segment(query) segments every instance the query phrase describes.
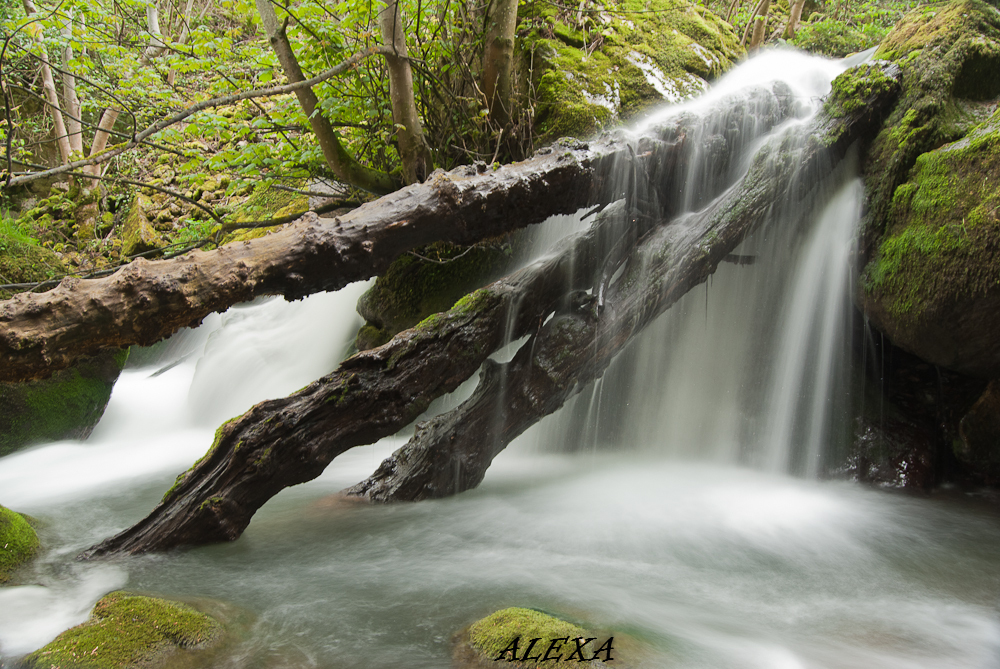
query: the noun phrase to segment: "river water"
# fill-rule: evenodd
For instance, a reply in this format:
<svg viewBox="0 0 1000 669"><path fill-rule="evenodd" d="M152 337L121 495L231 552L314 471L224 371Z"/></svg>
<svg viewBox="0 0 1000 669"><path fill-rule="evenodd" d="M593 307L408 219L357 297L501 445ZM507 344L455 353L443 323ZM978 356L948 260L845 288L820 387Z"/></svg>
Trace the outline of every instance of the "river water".
<svg viewBox="0 0 1000 669"><path fill-rule="evenodd" d="M179 474L206 451L216 426L262 399L290 393L337 366L360 323L353 309L363 285L293 303L265 299L208 319L199 329L180 333L122 374L103 420L88 441L43 444L0 459L0 503L38 518L44 551L19 586L0 588L0 653L4 667L86 618L97 598L119 587L220 606L238 633L205 667L449 667L454 632L500 607L537 607L613 634L635 666L698 668L983 668L1000 666L1000 517L991 508L958 493L916 498L818 478L846 423L849 248L861 209L862 190L848 163L825 187L822 205L762 230L737 250L754 264L727 264L654 323L590 389L517 440L495 461L480 488L449 499L391 506L346 505L330 495L368 476L406 437L405 433L340 456L318 480L284 491L261 509L238 542L161 555L85 563L73 560L81 550L141 519ZM702 111L744 88L784 78L808 116L844 64L779 51L752 60L726 77L702 100L666 110L636 128L639 134L674 114ZM536 234L540 248L582 224L562 216ZM464 387L438 405L453 406L470 388ZM705 204L692 188L689 209ZM732 178L748 164L735 159Z"/></svg>

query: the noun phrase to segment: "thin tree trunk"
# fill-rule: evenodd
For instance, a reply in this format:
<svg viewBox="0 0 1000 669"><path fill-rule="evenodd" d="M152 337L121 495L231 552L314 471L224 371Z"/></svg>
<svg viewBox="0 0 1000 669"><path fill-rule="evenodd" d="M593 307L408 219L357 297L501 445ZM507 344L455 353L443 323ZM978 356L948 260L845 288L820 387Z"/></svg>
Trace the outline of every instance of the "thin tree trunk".
<svg viewBox="0 0 1000 669"><path fill-rule="evenodd" d="M351 185L378 194L385 194L396 190L400 184L387 174L365 167L346 151L334 129L318 109L318 99L312 89L307 87L295 91L298 100L310 124L329 167L338 178ZM284 28L279 22L270 0L254 0L271 44L289 82L296 83L306 79L290 45Z"/></svg>
<svg viewBox="0 0 1000 669"><path fill-rule="evenodd" d="M784 37L788 39L794 38L800 22L805 0L794 0L791 6L788 22L784 32Z"/></svg>
<svg viewBox="0 0 1000 669"><path fill-rule="evenodd" d="M770 5L770 0L764 0L754 23L753 33L750 45L748 51L756 51L764 41L769 9Z"/></svg>
<svg viewBox="0 0 1000 669"><path fill-rule="evenodd" d="M512 116L514 100L513 81L513 57L518 5L517 0L493 0L491 12L486 20L487 24L483 65L482 89L487 101L490 116L502 129L507 130Z"/></svg>
<svg viewBox="0 0 1000 669"><path fill-rule="evenodd" d="M809 185L832 172L852 144L877 132L883 112L899 90L897 86L876 86L864 105L834 118L821 116L810 129L818 136L808 138L805 127L796 130L805 141L768 145L755 159L747 175L711 207L683 225L664 225L655 203L646 204L626 187L626 198L600 216L590 229L573 237L560 253L547 257L460 300L450 311L430 318L381 347L354 355L331 374L287 398L263 402L221 428L208 454L177 480L151 514L132 527L88 550L82 557L155 551L188 545L234 540L243 532L256 510L283 488L316 478L337 455L354 446L375 441L413 420L435 397L452 390L510 338L533 335L505 369L486 363L483 383L473 398L448 414L418 426L413 449L400 451L354 493L374 499L417 499L447 495L477 485L490 461L511 438L559 406L585 383L601 375L612 358L649 322L707 276L775 206L811 198ZM660 161L676 159L683 148L681 127L671 141L645 141L609 168L615 177L654 178ZM501 384L508 387L501 419L494 419ZM889 64L885 70L898 83L899 68Z"/></svg>
<svg viewBox="0 0 1000 669"><path fill-rule="evenodd" d="M65 164L70 162L72 154L72 149L66 125L58 97L40 24L36 23L27 29L38 47L44 96L49 108L49 112L53 122L57 145L62 163ZM32 0L22 0L26 15L30 16L38 13Z"/></svg>
<svg viewBox="0 0 1000 669"><path fill-rule="evenodd" d="M63 95L65 102L68 120L67 124L68 137L72 154L83 156L83 138L81 120L81 106L77 92L76 79L71 73L71 63L74 57L73 49L70 41L73 36L73 14L71 8L67 13L64 24L61 29L61 33L65 42L62 57L63 71L61 75L63 86Z"/></svg>
<svg viewBox="0 0 1000 669"><path fill-rule="evenodd" d="M190 35L191 19L194 0L188 0L181 18L182 28L176 43L181 45L185 44ZM171 87L175 84L176 78L176 70L172 68L168 71L167 78L167 85ZM206 8L211 5L206 4Z"/></svg>
<svg viewBox="0 0 1000 669"><path fill-rule="evenodd" d="M398 0L389 0L378 14L383 43L394 52L385 56L389 75L390 93L396 137L403 170L404 182L409 184L422 182L433 169L433 162L430 149L425 139L415 102L412 74L403 28L403 15Z"/></svg>

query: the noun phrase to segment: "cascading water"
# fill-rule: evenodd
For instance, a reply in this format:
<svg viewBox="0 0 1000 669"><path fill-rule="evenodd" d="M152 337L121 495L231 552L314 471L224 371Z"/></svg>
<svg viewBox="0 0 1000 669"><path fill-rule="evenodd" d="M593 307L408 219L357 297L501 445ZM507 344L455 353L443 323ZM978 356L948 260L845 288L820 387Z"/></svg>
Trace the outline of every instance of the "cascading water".
<svg viewBox="0 0 1000 669"><path fill-rule="evenodd" d="M814 475L840 421L849 245L860 208L861 188L848 165L825 186L816 210L792 212L744 241L736 253L743 264L723 264L705 287L695 288L635 341L589 391L532 430L498 457L480 488L453 498L410 505L343 507L325 497L366 477L403 437L342 455L318 480L285 491L261 509L239 542L109 563L74 563L77 552L146 515L175 477L204 452L217 425L262 398L287 394L334 367L358 325L353 310L360 287L291 304L271 300L240 307L168 342L153 363L125 371L100 426L88 441L41 445L0 460L0 503L40 518L45 551L18 586L0 589L0 651L4 665L85 619L96 598L115 588L227 602L239 629L236 639L205 667L448 667L453 633L471 621L506 605L534 606L613 631L643 667L781 668L816 667L990 667L1000 662L1000 625L997 620L1000 526L994 514L963 502L892 496L842 483L788 477L787 471ZM844 64L782 52L755 58L726 77L706 97L647 120L647 128L680 114L712 115L741 88L770 84L780 70L802 116L810 113ZM703 207L737 178L767 134L750 112L738 128L737 154L719 157L712 139L721 129L705 122L676 198L678 213ZM565 216L547 223L537 236L549 242L583 223Z"/></svg>

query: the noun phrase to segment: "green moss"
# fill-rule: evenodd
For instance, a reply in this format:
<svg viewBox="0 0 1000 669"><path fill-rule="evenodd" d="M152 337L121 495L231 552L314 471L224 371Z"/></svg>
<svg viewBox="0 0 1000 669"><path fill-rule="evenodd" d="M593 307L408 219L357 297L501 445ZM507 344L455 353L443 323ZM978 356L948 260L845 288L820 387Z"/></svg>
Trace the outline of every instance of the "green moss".
<svg viewBox="0 0 1000 669"><path fill-rule="evenodd" d="M23 233L21 228L10 225L6 230L0 233L0 283L7 284L40 282L64 275L67 269L58 257L51 251L34 244L32 239ZM17 290L0 290L0 300L9 299Z"/></svg>
<svg viewBox="0 0 1000 669"><path fill-rule="evenodd" d="M889 217L889 232L883 239L874 258L865 269L863 277L866 293L882 302L890 314L906 321L918 319L924 311L982 294L1000 284L1000 258L995 251L1000 245L1000 196L995 185L1000 182L1000 116L1000 112L960 141L920 156L908 182L899 186L893 195Z"/></svg>
<svg viewBox="0 0 1000 669"><path fill-rule="evenodd" d="M588 638L587 631L576 625L532 609L513 607L498 611L472 624L469 630L470 641L473 647L483 653L484 657L494 661L515 638L519 637L526 642L534 637L546 640L567 637L571 640L580 637ZM525 665L518 663L505 662L504 666L520 667ZM521 644L522 650L525 644Z"/></svg>
<svg viewBox="0 0 1000 669"><path fill-rule="evenodd" d="M478 245L469 249L450 244L439 243L420 249L416 252L427 260L408 254L397 258L358 303L358 312L368 321L355 342L360 351L383 344L397 333L416 325L429 315L448 310L458 300L469 292L503 274L510 262L510 244L499 242Z"/></svg>
<svg viewBox="0 0 1000 669"><path fill-rule="evenodd" d="M191 472L216 451L225 435L224 432L227 427L242 416L237 416L226 421L217 428L214 435L212 444L204 455L195 462L188 470L177 476L171 487L164 495L161 501L164 502L171 498L179 487Z"/></svg>
<svg viewBox="0 0 1000 669"><path fill-rule="evenodd" d="M36 533L23 516L0 505L0 583L5 583L9 581L12 573L16 568L32 558L39 548L39 543Z"/></svg>
<svg viewBox="0 0 1000 669"><path fill-rule="evenodd" d="M870 64L864 64L849 69L834 79L832 83L832 90L824 106L825 111L834 118L842 117L864 108L871 99L891 91L897 85L895 80L886 75L881 68Z"/></svg>
<svg viewBox="0 0 1000 669"><path fill-rule="evenodd" d="M0 383L0 456L29 445L45 441L85 438L103 415L115 382L122 368L123 354L109 351L77 364L72 368L56 372L48 379L16 383Z"/></svg>
<svg viewBox="0 0 1000 669"><path fill-rule="evenodd" d="M309 197L291 192L274 189L264 186L259 186L254 191L233 213L233 220L238 223L277 218L305 211L309 208ZM278 228L280 226L273 226L264 228L251 228L234 231L223 238L222 243L227 244L232 242L245 241L261 237Z"/></svg>
<svg viewBox="0 0 1000 669"><path fill-rule="evenodd" d="M61 634L54 641L24 658L24 664L31 669L40 669L52 667L83 669L113 669L144 666L154 663L165 654L180 649L196 649L206 647L221 636L221 627L214 619L186 605L180 603L119 591L106 595L94 607L90 620Z"/></svg>
<svg viewBox="0 0 1000 669"><path fill-rule="evenodd" d="M146 211L150 210L152 206L150 198L138 192L134 198L123 224L121 235L122 241L122 254L128 256L151 251L163 246L166 242L162 239L148 219Z"/></svg>
<svg viewBox="0 0 1000 669"><path fill-rule="evenodd" d="M520 42L524 71L534 68L529 77L535 96L535 132L541 145L562 136L584 137L621 120L629 119L664 100L642 69L655 71L656 86L666 89L670 98L678 101L701 93L707 82L728 70L744 54L732 27L708 11L700 10L685 0L624 0L615 7L622 12L585 20L583 29L569 28L565 22L576 25L575 12L566 12L565 16L545 5L524 6L521 10L522 19L540 27Z"/></svg>

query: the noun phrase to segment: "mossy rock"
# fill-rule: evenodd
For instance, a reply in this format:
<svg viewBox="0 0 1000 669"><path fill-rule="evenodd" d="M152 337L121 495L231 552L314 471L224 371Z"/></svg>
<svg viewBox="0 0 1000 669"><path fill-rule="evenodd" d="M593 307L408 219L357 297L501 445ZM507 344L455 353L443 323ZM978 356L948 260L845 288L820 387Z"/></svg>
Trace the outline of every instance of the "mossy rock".
<svg viewBox="0 0 1000 669"><path fill-rule="evenodd" d="M613 641L566 621L534 609L511 607L496 612L474 623L457 635L455 650L453 655L455 666L465 669L482 669L502 666L517 669L563 666L565 662L572 662L573 666L601 667L620 666ZM582 652L577 652L576 638L581 640ZM601 649L597 644L606 644L608 649ZM608 660L616 664L608 664L603 660ZM582 640L590 639L585 645Z"/></svg>
<svg viewBox="0 0 1000 669"><path fill-rule="evenodd" d="M993 105L982 100L1000 95L1000 10L980 0L958 0L926 6L905 16L875 55L895 60L903 69L903 94L869 150L865 168L869 207L862 233L863 267L858 302L874 325L900 347L928 361L963 373L989 378L1000 376L1000 352L994 343L1000 322L1000 225L996 184L1000 183L1000 116Z"/></svg>
<svg viewBox="0 0 1000 669"><path fill-rule="evenodd" d="M66 273L66 267L55 253L33 243L28 237L20 238L0 233L0 283L9 284L40 282L59 277ZM0 290L0 300L7 300L18 291L12 290Z"/></svg>
<svg viewBox="0 0 1000 669"><path fill-rule="evenodd" d="M744 53L731 26L707 10L682 0L625 0L617 6L621 13L600 14L597 21L589 19L582 30L567 24L575 21L575 10L565 16L548 6L522 5L519 16L536 27L518 42L523 79L530 82L535 95L534 133L540 145L565 136L585 137L620 121L632 118L656 104L687 99L704 92L707 82L728 70Z"/></svg>
<svg viewBox="0 0 1000 669"><path fill-rule="evenodd" d="M953 453L959 461L973 472L978 483L994 486L1000 484L1000 381L993 380L972 407L962 418L959 424L959 438L953 444Z"/></svg>
<svg viewBox="0 0 1000 669"><path fill-rule="evenodd" d="M14 570L28 561L35 555L39 547L39 541L33 528L23 516L0 505L0 584L6 583L11 579L11 575Z"/></svg>
<svg viewBox="0 0 1000 669"><path fill-rule="evenodd" d="M0 383L0 456L33 444L47 441L87 438L103 414L113 388L127 357L127 349L119 352L103 352L68 369L56 372L48 379L14 383Z"/></svg>
<svg viewBox="0 0 1000 669"><path fill-rule="evenodd" d="M123 244L122 249L122 255L129 256L152 251L165 245L166 241L159 235L146 213L153 210L152 202L149 197L141 193L137 193L123 224L121 235Z"/></svg>
<svg viewBox="0 0 1000 669"><path fill-rule="evenodd" d="M413 327L432 314L450 309L459 299L503 274L511 263L512 251L509 243L498 240L470 247L463 247L446 243L436 243L398 257L359 300L357 307L358 313L368 321L359 332L356 342L358 350L366 350L384 344L398 332Z"/></svg>
<svg viewBox="0 0 1000 669"><path fill-rule="evenodd" d="M107 595L97 602L88 621L61 634L49 644L25 657L22 662L26 669L119 669L158 666L175 658L177 654L206 649L219 642L223 635L222 625L212 617L182 603L120 591Z"/></svg>
<svg viewBox="0 0 1000 669"><path fill-rule="evenodd" d="M261 186L256 189L233 213L233 220L238 223L278 218L304 211L309 209L309 200L308 196ZM240 229L226 235L222 240L222 244L227 244L232 242L247 241L264 236L269 233L280 228L282 226L272 226L263 228L252 228Z"/></svg>

